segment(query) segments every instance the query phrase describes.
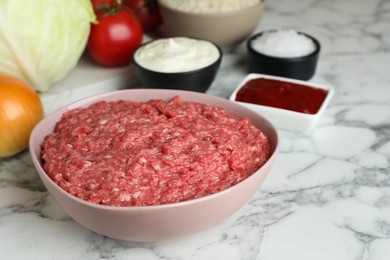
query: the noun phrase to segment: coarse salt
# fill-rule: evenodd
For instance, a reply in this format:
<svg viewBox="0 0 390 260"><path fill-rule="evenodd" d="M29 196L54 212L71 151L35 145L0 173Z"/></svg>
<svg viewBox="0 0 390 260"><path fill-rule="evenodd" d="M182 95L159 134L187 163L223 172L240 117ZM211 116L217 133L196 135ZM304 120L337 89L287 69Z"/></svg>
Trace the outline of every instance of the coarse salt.
<svg viewBox="0 0 390 260"><path fill-rule="evenodd" d="M251 45L253 49L260 53L270 56L288 58L300 57L305 56L315 51L316 47L312 39L291 29L287 29L283 30L280 30L265 32L260 36L251 41Z"/></svg>

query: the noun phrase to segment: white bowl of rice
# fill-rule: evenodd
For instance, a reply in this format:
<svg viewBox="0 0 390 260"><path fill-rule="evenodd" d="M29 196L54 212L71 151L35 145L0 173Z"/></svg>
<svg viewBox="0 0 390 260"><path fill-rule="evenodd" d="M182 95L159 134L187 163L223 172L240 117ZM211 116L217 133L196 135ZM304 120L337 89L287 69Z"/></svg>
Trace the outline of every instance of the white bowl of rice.
<svg viewBox="0 0 390 260"><path fill-rule="evenodd" d="M215 43L225 50L230 49L244 41L254 30L259 22L263 12L266 0L199 0L195 1L191 0L158 0L159 6L164 23L162 29L163 33L170 37L175 36L184 36L205 39Z"/></svg>

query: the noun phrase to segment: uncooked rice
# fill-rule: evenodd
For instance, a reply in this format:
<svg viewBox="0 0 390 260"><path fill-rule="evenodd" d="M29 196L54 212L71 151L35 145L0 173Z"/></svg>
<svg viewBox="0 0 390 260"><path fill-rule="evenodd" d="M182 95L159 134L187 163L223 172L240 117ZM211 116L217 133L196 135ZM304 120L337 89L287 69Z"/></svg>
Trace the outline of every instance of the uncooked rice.
<svg viewBox="0 0 390 260"><path fill-rule="evenodd" d="M254 6L262 0L161 0L161 2L167 6L171 7L172 9L176 9L182 11L192 13L218 13L231 12L247 8Z"/></svg>

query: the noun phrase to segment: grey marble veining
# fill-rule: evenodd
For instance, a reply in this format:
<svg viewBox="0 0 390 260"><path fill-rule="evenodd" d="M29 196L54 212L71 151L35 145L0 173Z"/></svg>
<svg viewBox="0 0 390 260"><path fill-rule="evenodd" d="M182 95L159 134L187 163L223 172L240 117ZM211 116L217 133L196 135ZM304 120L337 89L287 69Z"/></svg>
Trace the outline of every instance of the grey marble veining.
<svg viewBox="0 0 390 260"><path fill-rule="evenodd" d="M320 40L322 48L317 71L311 81L331 86L335 89L335 94L327 110L314 130L308 135L279 130L281 140L280 153L273 169L262 186L246 205L223 223L201 233L178 240L153 243L136 243L116 240L98 235L84 228L69 218L48 193L34 170L28 152L6 159L0 159L0 259L140 259L144 260L169 259L185 260L202 259L284 260L288 259L311 260L390 260L390 43L390 0L307 0L301 1L279 0L269 0L263 17L256 31L275 28L293 28L311 34ZM227 98L247 73L245 58L246 47L242 44L224 56L222 66L208 94ZM71 94L49 93L44 105L51 110L75 97Z"/></svg>

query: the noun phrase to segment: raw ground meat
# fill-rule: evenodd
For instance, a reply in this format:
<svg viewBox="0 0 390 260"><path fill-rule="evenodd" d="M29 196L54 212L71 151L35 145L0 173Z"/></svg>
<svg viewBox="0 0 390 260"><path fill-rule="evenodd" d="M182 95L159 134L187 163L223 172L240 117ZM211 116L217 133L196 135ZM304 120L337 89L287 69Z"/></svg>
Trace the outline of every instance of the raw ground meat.
<svg viewBox="0 0 390 260"><path fill-rule="evenodd" d="M243 180L252 174L268 160L270 149L267 137L246 118L238 118L227 113L221 108L193 102L182 102L178 96L169 101L153 100L146 102L118 101L114 102L98 102L87 108L78 108L65 113L55 127L54 132L46 137L42 147L43 168L51 179L67 192L81 199L98 204L114 206L142 206L166 204L184 201L212 194L225 189Z"/></svg>

